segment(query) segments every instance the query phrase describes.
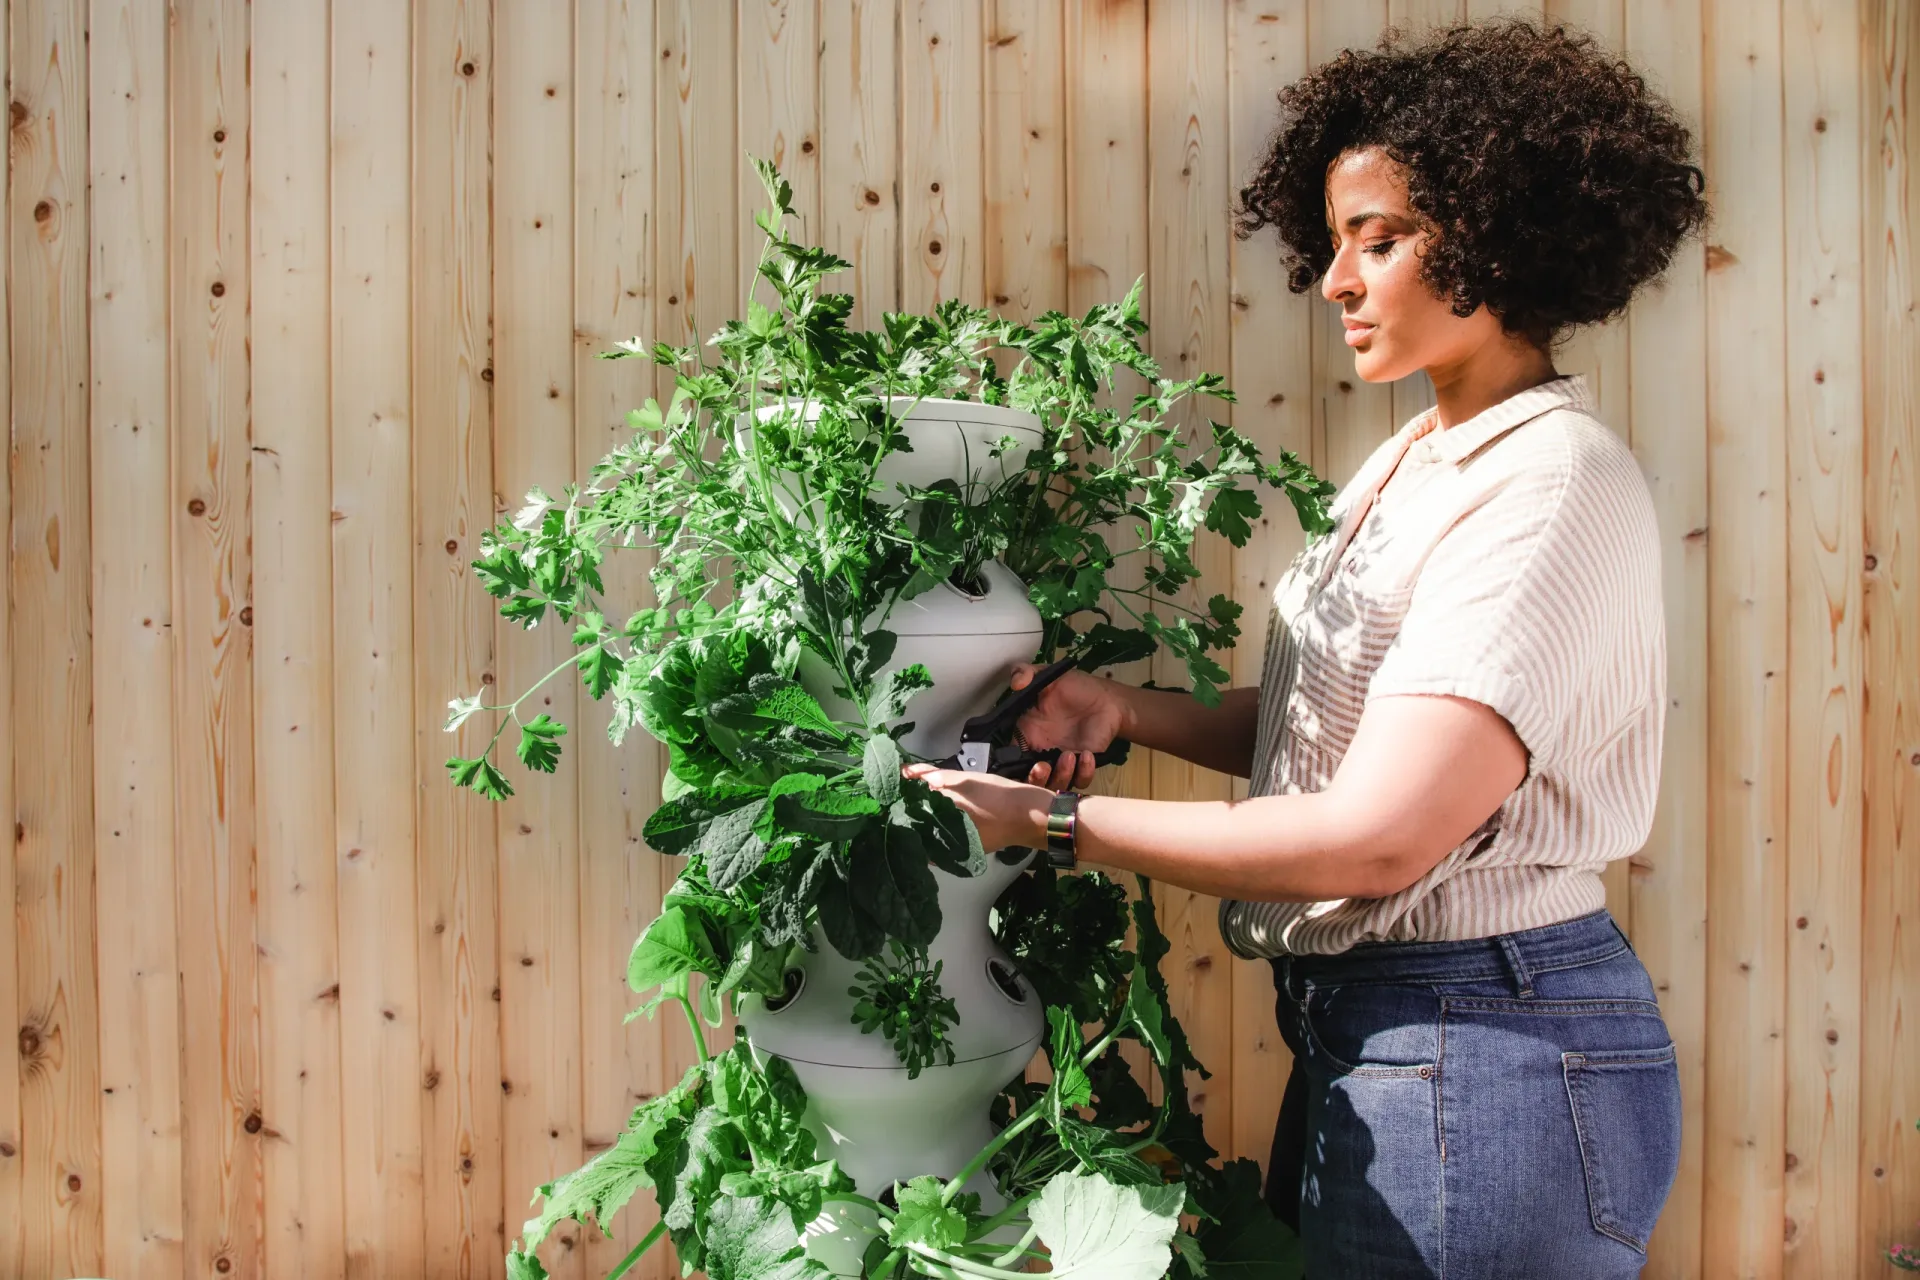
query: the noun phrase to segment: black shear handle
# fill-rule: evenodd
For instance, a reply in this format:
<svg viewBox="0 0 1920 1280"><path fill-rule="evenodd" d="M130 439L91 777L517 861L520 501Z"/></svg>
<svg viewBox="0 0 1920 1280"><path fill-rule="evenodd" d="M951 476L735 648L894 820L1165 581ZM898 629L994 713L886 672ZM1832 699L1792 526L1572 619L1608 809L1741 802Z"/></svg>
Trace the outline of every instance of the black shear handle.
<svg viewBox="0 0 1920 1280"><path fill-rule="evenodd" d="M1035 764L1045 762L1051 767L1057 764L1063 749L1030 750L1012 746L995 750L987 771L996 775L1024 781ZM1106 749L1093 754L1093 761L1096 767L1124 764L1129 755L1131 744L1126 738L1115 738Z"/></svg>

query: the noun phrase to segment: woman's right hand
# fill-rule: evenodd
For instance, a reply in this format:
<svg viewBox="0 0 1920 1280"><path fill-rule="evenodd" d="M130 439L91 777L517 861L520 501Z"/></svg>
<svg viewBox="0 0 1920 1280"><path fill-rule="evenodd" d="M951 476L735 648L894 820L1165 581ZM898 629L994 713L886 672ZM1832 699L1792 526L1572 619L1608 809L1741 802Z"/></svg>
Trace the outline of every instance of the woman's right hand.
<svg viewBox="0 0 1920 1280"><path fill-rule="evenodd" d="M1058 791L1090 787L1095 771L1094 754L1107 749L1120 734L1128 713L1117 684L1075 668L1066 672L1041 691L1034 706L1019 718L1016 726L1022 741L1033 750L1061 749L1059 759L1050 767L1044 760L1033 767L1027 781ZM1012 690L1024 689L1040 668L1036 663L1016 665L1008 683Z"/></svg>

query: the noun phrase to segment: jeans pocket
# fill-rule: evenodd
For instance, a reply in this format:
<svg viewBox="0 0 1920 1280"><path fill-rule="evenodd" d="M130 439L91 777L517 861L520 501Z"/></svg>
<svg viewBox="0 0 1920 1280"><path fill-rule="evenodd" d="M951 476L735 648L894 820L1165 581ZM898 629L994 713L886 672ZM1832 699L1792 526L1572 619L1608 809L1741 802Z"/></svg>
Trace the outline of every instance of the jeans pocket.
<svg viewBox="0 0 1920 1280"><path fill-rule="evenodd" d="M1643 1252L1678 1171L1680 1135L1680 1101L1675 1048L1670 1044L1663 1049L1563 1053L1562 1062L1587 1188L1591 1219L1596 1230Z"/></svg>

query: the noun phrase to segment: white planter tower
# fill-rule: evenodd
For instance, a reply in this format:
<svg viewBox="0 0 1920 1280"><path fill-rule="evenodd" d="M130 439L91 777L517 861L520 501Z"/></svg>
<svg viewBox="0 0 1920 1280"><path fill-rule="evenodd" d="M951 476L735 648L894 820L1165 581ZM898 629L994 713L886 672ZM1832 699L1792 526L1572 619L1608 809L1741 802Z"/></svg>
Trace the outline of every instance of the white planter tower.
<svg viewBox="0 0 1920 1280"><path fill-rule="evenodd" d="M928 954L943 965L940 984L959 1012L949 1036L956 1062L926 1068L912 1081L885 1038L862 1033L851 1018L859 966L841 957L816 931L816 950L800 960L797 992L773 1008L752 995L740 999L737 1012L755 1050L790 1062L809 1095L809 1120L823 1158L836 1158L864 1195L876 1199L894 1184L926 1173L951 1178L991 1139L990 1102L1030 1061L1044 1035L1044 1009L988 932L988 910L1021 870L991 856L985 874L965 880L936 869L943 925ZM957 752L964 720L989 708L1005 690L1010 667L1033 658L1042 634L1041 619L1017 577L996 562L984 568L985 593L974 597L947 583L897 607L884 626L899 637L891 667L924 664L934 683L906 708L915 728L902 738L905 749L935 759ZM971 402L926 399L913 407L904 427L914 451L889 455L880 466L876 499L898 501L897 481L926 487L938 479L994 481L1021 468L1027 448L1040 439L1039 424L1028 414ZM872 1217L857 1208L837 1204L808 1230L808 1251L837 1275L856 1276L871 1233ZM803 662L799 677L832 714L858 716L832 689L824 664ZM998 459L989 457L993 443L1011 434L1021 445ZM998 1199L984 1176L969 1186L990 1202Z"/></svg>

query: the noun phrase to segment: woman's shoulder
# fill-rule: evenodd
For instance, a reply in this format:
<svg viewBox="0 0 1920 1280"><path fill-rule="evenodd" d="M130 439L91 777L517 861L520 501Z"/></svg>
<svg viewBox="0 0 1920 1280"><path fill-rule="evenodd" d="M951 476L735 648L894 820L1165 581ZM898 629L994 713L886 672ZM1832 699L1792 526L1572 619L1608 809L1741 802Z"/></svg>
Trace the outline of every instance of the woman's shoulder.
<svg viewBox="0 0 1920 1280"><path fill-rule="evenodd" d="M1642 472L1626 441L1591 411L1577 404L1554 407L1510 433L1509 438L1474 461L1488 490L1517 486L1541 494L1551 494L1557 506L1588 507L1596 504L1620 510L1623 515L1652 517L1651 497Z"/></svg>

